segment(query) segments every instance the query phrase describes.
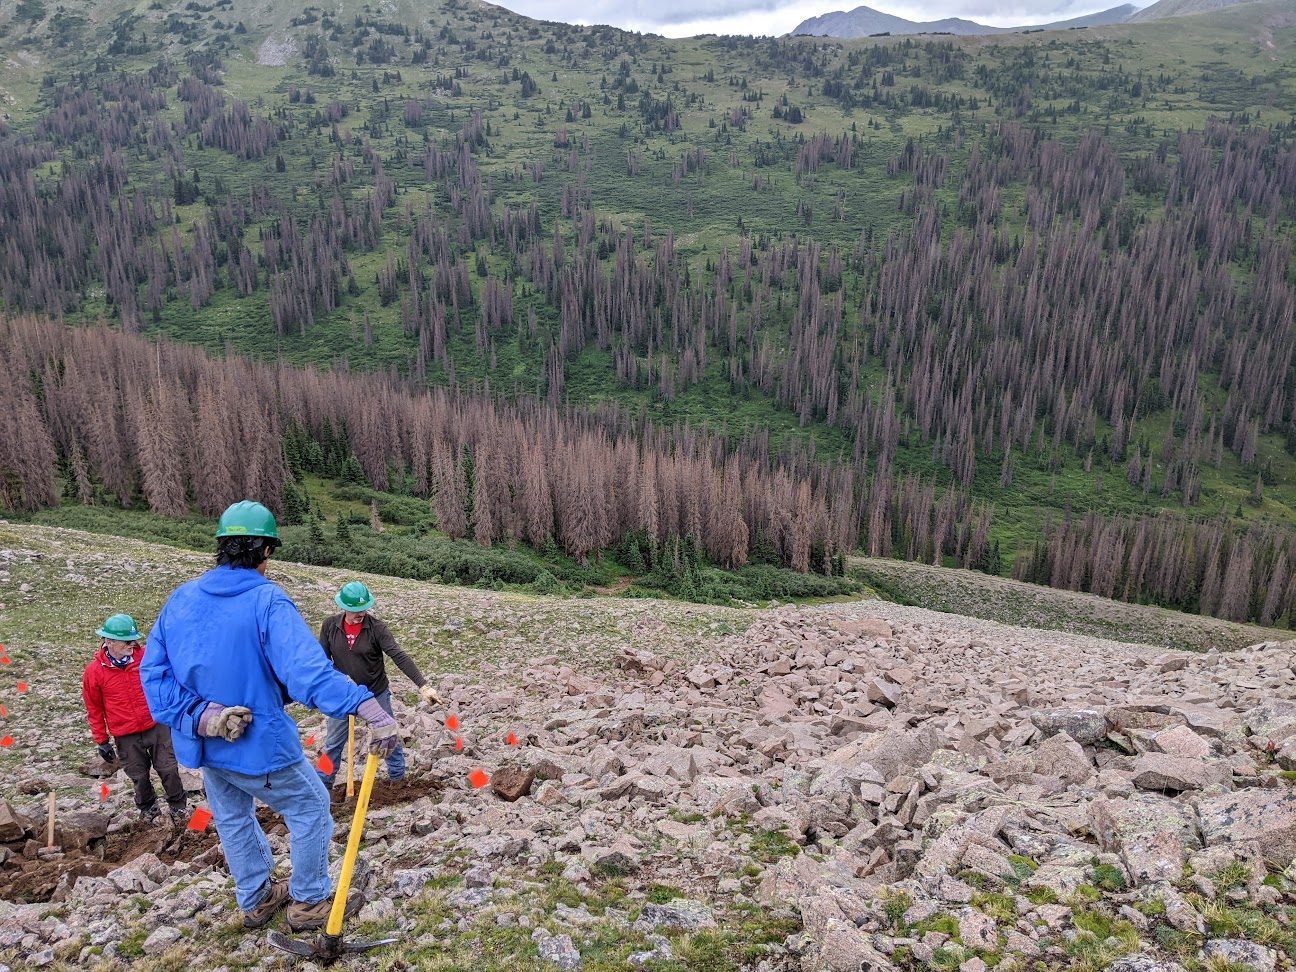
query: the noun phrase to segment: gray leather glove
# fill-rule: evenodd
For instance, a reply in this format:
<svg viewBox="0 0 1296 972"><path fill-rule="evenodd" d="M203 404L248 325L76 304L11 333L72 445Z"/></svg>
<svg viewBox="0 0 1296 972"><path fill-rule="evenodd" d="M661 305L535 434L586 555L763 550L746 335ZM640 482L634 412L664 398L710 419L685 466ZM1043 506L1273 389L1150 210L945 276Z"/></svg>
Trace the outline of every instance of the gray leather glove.
<svg viewBox="0 0 1296 972"><path fill-rule="evenodd" d="M364 720L369 725L369 735L368 752L385 758L393 753L399 742L399 736L396 720L383 709L373 697L361 703L356 712L356 716Z"/></svg>
<svg viewBox="0 0 1296 972"><path fill-rule="evenodd" d="M105 742L97 745L97 750L103 761L110 763L115 762L117 758L117 754L113 746L110 742Z"/></svg>
<svg viewBox="0 0 1296 972"><path fill-rule="evenodd" d="M199 719L198 731L199 735L212 738L222 738L229 742L236 741L243 733L252 720L251 710L244 706L224 706L219 703L212 702L207 705Z"/></svg>

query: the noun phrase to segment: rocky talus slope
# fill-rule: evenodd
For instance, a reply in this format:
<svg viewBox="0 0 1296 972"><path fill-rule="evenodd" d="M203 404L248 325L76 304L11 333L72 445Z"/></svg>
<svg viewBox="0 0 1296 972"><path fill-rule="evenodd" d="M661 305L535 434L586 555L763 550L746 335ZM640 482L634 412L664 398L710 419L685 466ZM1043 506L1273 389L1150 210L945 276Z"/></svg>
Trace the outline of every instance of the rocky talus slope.
<svg viewBox="0 0 1296 972"><path fill-rule="evenodd" d="M641 647L622 649L615 666L567 665L557 654L442 678L447 710L400 710L414 768L411 781L381 792L367 826L360 878L369 898L356 929L400 934L402 943L363 960L366 968L740 968L756 970L1029 969L1135 972L1184 968L1229 972L1286 968L1296 912L1296 797L1287 779L1296 768L1293 643L1266 644L1231 653L1180 653L1018 628L878 603L762 611L743 633L712 639L687 661ZM68 798L62 862L39 859L40 786L17 781L0 811L0 885L51 900L0 902L0 964L60 967L264 967L283 961L238 927L222 859L211 836L146 829ZM481 767L492 784L475 790L468 775ZM306 715L302 738L321 732L318 717ZM459 733L443 728L447 712L457 715Z"/></svg>

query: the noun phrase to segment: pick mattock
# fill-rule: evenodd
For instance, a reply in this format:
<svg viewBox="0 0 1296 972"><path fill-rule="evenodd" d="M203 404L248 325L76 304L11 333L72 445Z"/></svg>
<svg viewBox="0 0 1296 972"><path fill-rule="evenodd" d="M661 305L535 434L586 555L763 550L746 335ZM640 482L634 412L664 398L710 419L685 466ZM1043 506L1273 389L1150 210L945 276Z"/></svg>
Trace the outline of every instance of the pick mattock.
<svg viewBox="0 0 1296 972"><path fill-rule="evenodd" d="M377 771L379 759L375 753L369 753L338 882L325 930L314 943L291 938L277 931L270 931L268 938L271 945L295 955L329 963L333 962L345 954L362 952L395 943L395 938L372 941L344 941L342 930L349 889L358 852L368 805Z"/></svg>

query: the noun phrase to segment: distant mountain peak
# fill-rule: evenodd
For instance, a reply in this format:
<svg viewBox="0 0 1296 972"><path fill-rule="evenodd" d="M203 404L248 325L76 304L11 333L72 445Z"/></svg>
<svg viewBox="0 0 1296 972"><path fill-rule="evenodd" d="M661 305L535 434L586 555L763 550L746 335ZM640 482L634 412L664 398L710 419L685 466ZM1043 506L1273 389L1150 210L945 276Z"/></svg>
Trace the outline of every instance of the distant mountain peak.
<svg viewBox="0 0 1296 972"><path fill-rule="evenodd" d="M1127 3L1088 16L1046 24L1002 28L985 25L961 18L950 18L926 22L915 22L866 6L860 6L848 11L835 11L805 20L793 30L791 34L856 38L888 33L895 35L930 33L947 33L967 36L997 34L1038 30L1060 30L1120 23L1135 19L1140 10L1132 4ZM1161 0L1155 7L1164 4L1201 4L1226 5L1240 0Z"/></svg>

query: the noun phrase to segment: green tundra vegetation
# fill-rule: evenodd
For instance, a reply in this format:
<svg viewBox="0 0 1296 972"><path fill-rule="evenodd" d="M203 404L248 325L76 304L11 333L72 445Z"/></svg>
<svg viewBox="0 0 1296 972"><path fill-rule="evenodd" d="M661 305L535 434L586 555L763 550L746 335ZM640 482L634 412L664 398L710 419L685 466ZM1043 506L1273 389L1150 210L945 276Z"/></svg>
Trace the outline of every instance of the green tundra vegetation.
<svg viewBox="0 0 1296 972"><path fill-rule="evenodd" d="M552 498L548 524L524 528L525 462L498 471L485 526L475 502L474 455L491 441L489 420L416 455L407 430L379 448L358 433L363 401L324 418L269 399L285 455L270 500L304 531L304 559L336 557L346 516L367 519L357 489L408 513L408 536L377 539L396 574L459 577L445 557L492 543L492 578L602 586L624 573L685 596L786 597L798 572L823 575L806 596L849 592L839 575L850 551L969 567L1060 587L1261 623L1288 624L1296 601L1296 444L1291 237L1296 210L1296 22L1286 4L1265 1L1159 22L985 38L665 38L527 19L491 5L450 2L350 6L155 2L22 4L1 23L0 295L9 311L198 347L217 357L372 377L408 396L427 386L525 412L531 443L551 456L535 480ZM28 455L0 446L4 507L28 513L60 503L97 507L37 514L129 532L152 513L211 515L199 457L168 473L138 416L163 414L167 386L185 392L196 436L217 414L180 372L134 387L135 373L105 379L93 406L120 415L112 438L130 471L109 469L100 432L57 417L51 391L80 366L112 374L114 350L95 366L27 334L27 316L10 328L8 413L42 416L50 449ZM595 447L563 453L565 422L636 446L638 503L586 537L563 517L576 503L554 463L610 463ZM689 459L670 489L645 470ZM606 472L597 492L613 507L619 476ZM52 491L30 480L41 464L58 480ZM718 516L728 496L742 529Z"/></svg>

